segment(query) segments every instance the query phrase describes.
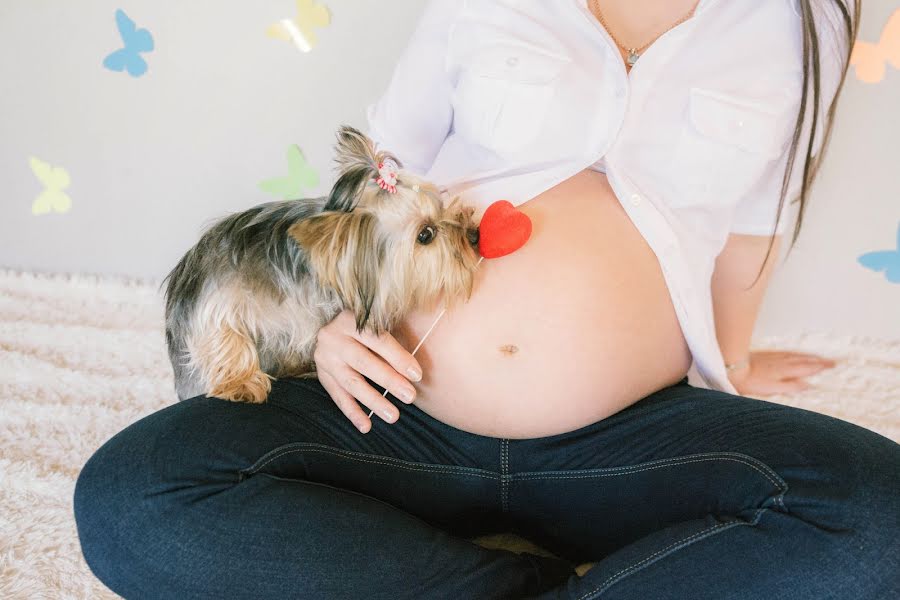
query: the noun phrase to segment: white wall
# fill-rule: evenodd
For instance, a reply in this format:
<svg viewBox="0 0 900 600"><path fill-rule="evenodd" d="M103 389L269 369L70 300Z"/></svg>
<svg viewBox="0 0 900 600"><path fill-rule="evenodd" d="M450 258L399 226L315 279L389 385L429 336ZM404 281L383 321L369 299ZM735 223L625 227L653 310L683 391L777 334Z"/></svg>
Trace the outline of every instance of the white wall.
<svg viewBox="0 0 900 600"><path fill-rule="evenodd" d="M295 14L294 0L251 2L244 0L128 1L1 0L0 5L0 181L0 266L38 270L108 273L157 278L163 276L196 239L204 224L215 217L275 198L258 189L259 181L287 173L286 148L297 143L321 177L311 195L325 194L332 183L332 145L340 122L364 127L364 108L387 84L392 63L408 37L422 4L414 0L392 0L390 12L380 2L328 1L333 23L319 32L319 43L311 53L302 53L289 43L265 36L269 24ZM145 55L150 69L138 79L104 69L103 57L122 46L113 15L119 7L154 36L156 50ZM41 188L28 164L31 155L70 171L72 207L69 213L32 216L32 204Z"/></svg>
<svg viewBox="0 0 900 600"><path fill-rule="evenodd" d="M900 71L888 65L885 77L880 83L864 83L857 78L855 68L851 67L840 101L830 147L804 216L800 236L773 279L759 318L757 333L763 335L800 331L820 331L900 340L900 271L892 283L884 274L867 269L858 262L859 256L872 251L891 250L899 253L900 219ZM900 10L900 0L871 0L864 2L859 41L873 43L878 41L890 16ZM900 32L895 29L893 44L900 45ZM892 263L900 270L900 254Z"/></svg>
<svg viewBox="0 0 900 600"><path fill-rule="evenodd" d="M264 34L270 24L295 13L294 0L191 0L187 2L120 1L1 0L0 13L0 266L29 270L104 273L156 279L164 275L212 218L271 199L257 187L261 180L286 173L285 149L296 142L319 175L319 184L308 195L324 194L333 182L331 159L335 129L344 122L365 128L364 108L380 94L424 4L415 0L393 0L389 3L330 0L331 24L318 32L319 44L308 54ZM898 250L896 237L900 226L900 71L889 66L885 80L877 84L863 84L851 73L845 88L828 157L809 204L799 240L773 281L759 321L759 335L809 330L900 338L900 285L858 264L860 254L877 250ZM120 7L141 27L151 30L157 48L146 56L149 72L137 78L104 69L103 58L122 45L113 16ZM72 209L64 214L32 215L32 205L41 188L29 166L29 155L69 170ZM867 1L859 39L877 42L890 14L900 8L900 0Z"/></svg>

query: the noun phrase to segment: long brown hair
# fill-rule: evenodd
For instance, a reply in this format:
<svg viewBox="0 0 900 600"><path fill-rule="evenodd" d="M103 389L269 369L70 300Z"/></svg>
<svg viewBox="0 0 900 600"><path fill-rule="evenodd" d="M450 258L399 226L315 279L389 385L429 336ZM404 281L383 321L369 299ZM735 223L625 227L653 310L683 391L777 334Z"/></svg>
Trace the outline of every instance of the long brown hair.
<svg viewBox="0 0 900 600"><path fill-rule="evenodd" d="M830 139L836 107L846 78L850 56L857 37L861 10L861 0L798 0L802 22L803 62L803 76L801 101L782 184L776 220L763 265L750 288L756 283L770 255L776 234L775 230L780 220L784 202L794 167L807 110L807 102L811 83L813 100L812 105L812 119L809 138L806 146L802 180L799 196L791 202L800 202L800 207L789 250L793 247L799 233L810 187L816 176ZM839 13L843 30L842 34L846 36L846 54L843 58L842 72L834 95L827 111L821 150L813 157L817 127L820 117L821 73L820 35L815 20L816 10L826 10L812 4L832 3Z"/></svg>

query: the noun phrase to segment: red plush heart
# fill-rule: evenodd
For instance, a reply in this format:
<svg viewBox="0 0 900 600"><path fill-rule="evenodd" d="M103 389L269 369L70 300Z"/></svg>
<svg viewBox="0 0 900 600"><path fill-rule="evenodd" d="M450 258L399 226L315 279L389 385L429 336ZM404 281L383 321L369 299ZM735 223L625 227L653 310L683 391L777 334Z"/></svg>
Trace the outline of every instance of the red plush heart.
<svg viewBox="0 0 900 600"><path fill-rule="evenodd" d="M489 259L496 258L512 253L524 245L531 235L532 229L532 223L528 216L517 209L508 200L498 200L488 206L482 217L479 226L479 252L485 258Z"/></svg>

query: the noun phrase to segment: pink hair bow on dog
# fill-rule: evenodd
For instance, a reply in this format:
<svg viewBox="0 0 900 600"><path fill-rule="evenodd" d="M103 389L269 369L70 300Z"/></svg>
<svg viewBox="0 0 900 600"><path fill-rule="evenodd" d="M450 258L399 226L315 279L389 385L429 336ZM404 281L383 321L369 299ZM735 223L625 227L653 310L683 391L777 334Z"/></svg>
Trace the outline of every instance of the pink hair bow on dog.
<svg viewBox="0 0 900 600"><path fill-rule="evenodd" d="M379 175L376 179L376 183L383 189L391 193L396 193L397 174L398 168L397 164L392 159L386 159L382 162L378 163L378 169Z"/></svg>

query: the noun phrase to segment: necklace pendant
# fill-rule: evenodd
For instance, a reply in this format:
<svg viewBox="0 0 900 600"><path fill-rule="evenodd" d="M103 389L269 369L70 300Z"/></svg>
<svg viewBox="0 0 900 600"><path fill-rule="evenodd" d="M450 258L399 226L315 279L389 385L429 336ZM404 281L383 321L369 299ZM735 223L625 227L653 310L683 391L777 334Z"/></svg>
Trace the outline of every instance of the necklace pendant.
<svg viewBox="0 0 900 600"><path fill-rule="evenodd" d="M635 49L628 49L628 55L626 61L630 68L636 63L640 56Z"/></svg>

